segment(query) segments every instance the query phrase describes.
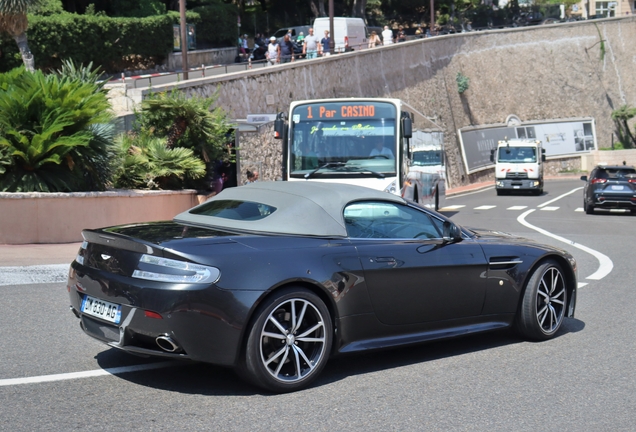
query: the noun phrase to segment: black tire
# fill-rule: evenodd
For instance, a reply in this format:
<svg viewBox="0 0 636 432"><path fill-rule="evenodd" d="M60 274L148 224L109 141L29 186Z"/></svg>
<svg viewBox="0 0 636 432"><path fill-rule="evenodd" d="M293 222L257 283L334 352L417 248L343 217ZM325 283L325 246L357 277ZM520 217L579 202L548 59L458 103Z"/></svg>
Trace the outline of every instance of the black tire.
<svg viewBox="0 0 636 432"><path fill-rule="evenodd" d="M499 196L503 195L503 190L497 189L496 192L497 196Z"/></svg>
<svg viewBox="0 0 636 432"><path fill-rule="evenodd" d="M515 322L515 329L522 337L532 340L546 340L554 337L561 326L565 315L567 300L567 289L566 280L560 265L555 260L547 260L534 270L525 288L518 313Z"/></svg>
<svg viewBox="0 0 636 432"><path fill-rule="evenodd" d="M270 391L279 393L295 391L306 387L320 374L328 359L331 348L333 332L332 322L328 309L320 298L310 291L302 288L286 288L274 293L260 306L251 325L244 353L243 361L239 375L250 383Z"/></svg>
<svg viewBox="0 0 636 432"><path fill-rule="evenodd" d="M594 213L594 206L588 204L586 200L584 198L584 209L585 213L589 215Z"/></svg>
<svg viewBox="0 0 636 432"><path fill-rule="evenodd" d="M418 203L419 202L418 195L418 191L417 187L414 188L413 197L413 201L414 203Z"/></svg>

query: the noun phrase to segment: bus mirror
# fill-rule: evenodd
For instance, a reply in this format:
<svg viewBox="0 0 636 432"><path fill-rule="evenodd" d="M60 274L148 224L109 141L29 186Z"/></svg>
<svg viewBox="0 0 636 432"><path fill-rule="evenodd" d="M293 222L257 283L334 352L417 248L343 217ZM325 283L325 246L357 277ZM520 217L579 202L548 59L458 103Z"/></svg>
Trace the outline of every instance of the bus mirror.
<svg viewBox="0 0 636 432"><path fill-rule="evenodd" d="M275 121L274 122L275 139L283 139L285 130L285 115L283 112L279 112L281 113L278 113Z"/></svg>
<svg viewBox="0 0 636 432"><path fill-rule="evenodd" d="M541 158L542 162L545 162L546 160L545 151L546 150L542 148L541 151Z"/></svg>
<svg viewBox="0 0 636 432"><path fill-rule="evenodd" d="M408 117L403 117L402 119L402 123L403 137L406 138L412 138L412 122L410 118Z"/></svg>
<svg viewBox="0 0 636 432"><path fill-rule="evenodd" d="M495 162L494 157L495 153L495 149L491 149L490 156L490 160L491 162Z"/></svg>

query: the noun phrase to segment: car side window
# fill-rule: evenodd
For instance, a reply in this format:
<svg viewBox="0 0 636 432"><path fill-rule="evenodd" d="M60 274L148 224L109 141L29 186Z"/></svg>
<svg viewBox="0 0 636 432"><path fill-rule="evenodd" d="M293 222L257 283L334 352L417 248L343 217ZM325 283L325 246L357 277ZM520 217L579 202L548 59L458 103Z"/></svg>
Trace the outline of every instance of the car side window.
<svg viewBox="0 0 636 432"><path fill-rule="evenodd" d="M352 238L434 239L442 237L442 222L433 220L427 213L411 207L397 203L377 201L363 201L349 204L344 211L344 217L348 236Z"/></svg>

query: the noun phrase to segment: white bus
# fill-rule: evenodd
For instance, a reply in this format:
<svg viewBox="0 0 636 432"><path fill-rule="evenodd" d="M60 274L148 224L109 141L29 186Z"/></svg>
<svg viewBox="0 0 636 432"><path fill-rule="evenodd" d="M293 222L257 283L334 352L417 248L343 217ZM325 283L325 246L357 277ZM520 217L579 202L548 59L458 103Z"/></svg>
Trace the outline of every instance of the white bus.
<svg viewBox="0 0 636 432"><path fill-rule="evenodd" d="M275 125L276 137L283 140L283 181L316 181L348 183L386 191L437 210L443 202L445 194L445 175L442 140L428 140L439 144L439 166L429 166L427 170L418 169L412 162L414 148L412 143L414 135L422 137L431 131L441 135L440 128L410 106L397 99L367 98L348 98L298 101L291 104L288 118L284 113L278 113Z"/></svg>

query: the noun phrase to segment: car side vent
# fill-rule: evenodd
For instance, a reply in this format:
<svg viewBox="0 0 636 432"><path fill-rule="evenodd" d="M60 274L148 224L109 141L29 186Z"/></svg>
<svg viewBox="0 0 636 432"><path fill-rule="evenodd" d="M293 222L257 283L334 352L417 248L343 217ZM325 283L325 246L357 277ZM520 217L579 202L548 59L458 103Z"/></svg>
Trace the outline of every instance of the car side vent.
<svg viewBox="0 0 636 432"><path fill-rule="evenodd" d="M491 257L489 262L490 268L500 270L504 270L512 268L518 264L524 263L519 257Z"/></svg>

